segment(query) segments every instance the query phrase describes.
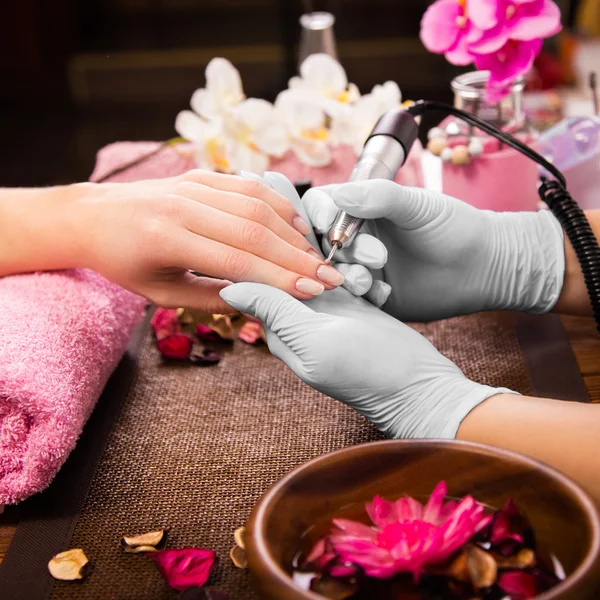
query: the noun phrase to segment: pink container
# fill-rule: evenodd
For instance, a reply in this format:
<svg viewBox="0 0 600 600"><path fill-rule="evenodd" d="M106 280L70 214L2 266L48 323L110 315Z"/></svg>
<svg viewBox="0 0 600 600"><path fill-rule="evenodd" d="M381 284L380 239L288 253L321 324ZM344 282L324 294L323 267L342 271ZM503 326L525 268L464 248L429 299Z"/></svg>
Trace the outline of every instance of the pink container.
<svg viewBox="0 0 600 600"><path fill-rule="evenodd" d="M451 163L442 162L442 188L444 193L464 201L478 208L496 211L537 211L539 199L537 193L538 169L537 164L511 148L500 151L475 157L470 165L456 166Z"/></svg>
<svg viewBox="0 0 600 600"><path fill-rule="evenodd" d="M484 153L473 157L470 164L457 166L449 162L442 162L442 189L444 193L462 200L478 208L496 211L530 211L538 209L537 183L539 170L535 163L511 148L499 145L498 141L476 128L472 130L461 120L449 117L439 125L446 132L449 148L459 144L469 145L470 140L479 140ZM515 136L529 145L535 145L537 136L527 123L522 108L522 94L525 85L522 80L515 81L507 95L497 103L489 103L486 94L486 86L489 76L489 71L475 71L460 75L451 82L455 106Z"/></svg>

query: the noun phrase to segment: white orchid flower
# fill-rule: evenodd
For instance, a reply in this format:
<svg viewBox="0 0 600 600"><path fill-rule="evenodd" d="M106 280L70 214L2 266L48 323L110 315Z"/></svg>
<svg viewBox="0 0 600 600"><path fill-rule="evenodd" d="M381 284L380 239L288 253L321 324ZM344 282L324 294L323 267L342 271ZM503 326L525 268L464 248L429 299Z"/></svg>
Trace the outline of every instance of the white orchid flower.
<svg viewBox="0 0 600 600"><path fill-rule="evenodd" d="M332 144L346 144L352 146L357 155L361 152L364 143L380 117L387 111L400 106L401 100L401 91L395 82L389 81L381 85L376 85L371 92L359 98L355 104L350 107L350 112L334 117L331 125L330 136Z"/></svg>
<svg viewBox="0 0 600 600"><path fill-rule="evenodd" d="M191 100L191 107L197 114L207 119L219 118L224 112L242 102L245 98L241 78L238 70L225 58L214 58L208 64L205 71L206 87L195 91Z"/></svg>
<svg viewBox="0 0 600 600"><path fill-rule="evenodd" d="M265 100L251 98L221 112L221 116L212 120L206 120L191 111L181 111L177 117L175 127L178 133L197 147L196 162L200 167L222 172L233 173L243 170L259 174L263 173L269 166L269 156L281 157L289 148L289 137L284 125L278 121L273 105Z"/></svg>
<svg viewBox="0 0 600 600"><path fill-rule="evenodd" d="M327 54L320 53L308 56L302 63L300 67L300 75L289 79L289 90L297 94L299 100L303 100L310 104L318 104L331 118L348 111L348 106L358 100L360 93L356 85L348 82L347 75L341 64Z"/></svg>
<svg viewBox="0 0 600 600"><path fill-rule="evenodd" d="M307 97L303 95L299 95L293 90L288 89L279 94L274 105L277 118L286 128L288 135L289 145L300 161L309 166L319 167L326 166L331 162L331 155L328 144L329 140L329 132L326 126L326 117L325 113L320 105L310 101L314 96Z"/></svg>

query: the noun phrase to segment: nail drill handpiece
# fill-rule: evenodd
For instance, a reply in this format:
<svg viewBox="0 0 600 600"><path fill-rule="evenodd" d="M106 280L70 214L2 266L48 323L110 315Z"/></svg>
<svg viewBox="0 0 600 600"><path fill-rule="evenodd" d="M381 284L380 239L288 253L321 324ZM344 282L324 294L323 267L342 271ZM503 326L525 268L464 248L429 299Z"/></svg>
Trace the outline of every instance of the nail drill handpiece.
<svg viewBox="0 0 600 600"><path fill-rule="evenodd" d="M397 172L404 163L409 152L418 134L418 126L413 116L404 110L396 109L384 114L380 119L369 136L348 181L354 182L372 179L395 179ZM328 233L328 240L331 246L331 250L326 261L329 265L337 251L350 245L364 223L364 219L351 216L343 211L339 211Z"/></svg>

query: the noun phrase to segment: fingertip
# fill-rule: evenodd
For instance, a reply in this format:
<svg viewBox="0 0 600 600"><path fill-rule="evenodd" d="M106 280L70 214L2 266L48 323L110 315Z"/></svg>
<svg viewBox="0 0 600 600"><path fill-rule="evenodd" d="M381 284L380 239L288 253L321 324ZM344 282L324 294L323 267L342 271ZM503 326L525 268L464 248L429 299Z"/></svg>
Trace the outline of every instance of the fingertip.
<svg viewBox="0 0 600 600"><path fill-rule="evenodd" d="M334 266L345 276L345 280L342 286L355 296L362 296L368 292L373 283L373 277L368 268L358 264L334 263Z"/></svg>
<svg viewBox="0 0 600 600"><path fill-rule="evenodd" d="M385 304L388 299L390 295L392 290L391 286L387 283L381 280L375 280L371 288L366 295L367 299L371 302L376 306L380 308Z"/></svg>
<svg viewBox="0 0 600 600"><path fill-rule="evenodd" d="M302 200L306 212L315 230L322 234L328 231L336 216L338 209L329 193L320 188L314 188L307 191Z"/></svg>

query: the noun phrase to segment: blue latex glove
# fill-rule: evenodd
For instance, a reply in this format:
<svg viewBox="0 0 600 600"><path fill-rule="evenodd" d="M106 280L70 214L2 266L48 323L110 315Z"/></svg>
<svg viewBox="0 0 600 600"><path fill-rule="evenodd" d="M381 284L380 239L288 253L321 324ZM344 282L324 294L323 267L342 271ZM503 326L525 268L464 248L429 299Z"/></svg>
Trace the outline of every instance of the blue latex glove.
<svg viewBox="0 0 600 600"><path fill-rule="evenodd" d="M493 388L472 382L450 361L442 355L419 333L378 309L374 305L342 288L329 291L304 304L280 290L262 284L239 283L221 290L221 297L235 309L254 316L263 322L269 347L272 353L288 365L297 376L316 389L344 402L368 418L387 436L401 438L453 438L465 416L482 401L499 393L511 393L510 390ZM266 173L263 181L294 202L302 217L307 218L294 187L286 178L278 174ZM314 235L310 240L316 246Z"/></svg>
<svg viewBox="0 0 600 600"><path fill-rule="evenodd" d="M459 200L426 189L405 187L383 179L314 188L304 195L303 202L310 220L317 231L327 233L339 208L352 215L369 219L350 247L336 253L336 261L362 264L372 269L385 262L382 270L373 272L376 281L366 297L395 317L406 321L433 320L481 311L498 309L519 310L539 314L549 311L556 304L562 289L565 266L563 231L550 211L514 213L501 213L479 210ZM324 251L330 249L325 236Z"/></svg>

